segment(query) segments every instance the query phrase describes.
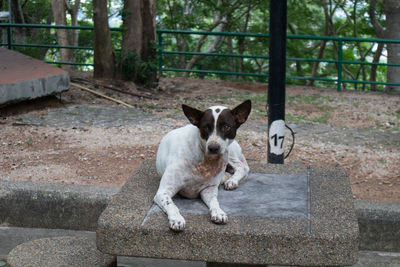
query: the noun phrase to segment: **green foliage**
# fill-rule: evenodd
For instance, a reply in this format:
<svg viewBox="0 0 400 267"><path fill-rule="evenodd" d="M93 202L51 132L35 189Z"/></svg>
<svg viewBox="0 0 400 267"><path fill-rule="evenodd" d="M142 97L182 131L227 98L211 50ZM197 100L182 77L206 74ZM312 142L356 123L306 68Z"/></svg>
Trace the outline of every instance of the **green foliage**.
<svg viewBox="0 0 400 267"><path fill-rule="evenodd" d="M235 1L224 1L220 10L216 6L217 1L203 1L166 0L157 2L158 21L158 29L209 30L214 17L217 12L227 8ZM332 26L328 30L328 35L335 35L353 37L376 37L368 16L369 1L362 0L358 1L328 1L328 11L332 13ZM320 0L288 0L288 34L315 35L324 35L325 21L324 10ZM243 32L244 28L247 32L258 33L268 33L268 22L269 16L268 1L240 1L243 3L227 17L228 31ZM264 56L268 56L268 39L247 37L243 40L239 37L231 37L231 44L226 37L215 53L230 53L239 54L239 42L244 43L244 54ZM322 41L314 40L297 40L287 39L287 56L297 58L316 58ZM163 34L163 49L169 51L194 51L200 36L191 35ZM375 50L374 44L368 43L345 42L343 49L343 60L352 61L371 61ZM193 69L211 70L238 71L240 59L236 58L232 59L225 57L212 57L206 56L196 63ZM369 80L371 66L355 64L344 64L343 79L356 80ZM303 61L287 61L287 76L310 76L314 63ZM242 72L266 74L268 70L268 59L242 59ZM337 63L320 63L317 70L317 76L335 79L337 75ZM249 77L233 77L225 75L194 73L189 76L204 78L235 79L254 81L265 81L265 78ZM182 57L175 55L164 55L164 67L177 68L186 68L182 63ZM322 58L335 60L337 56L337 42L328 41ZM386 67L378 67L377 74L377 81L386 81ZM355 89L368 90L370 85L345 84L344 87L348 89ZM250 2L251 9L248 25L245 29L245 10ZM206 51L216 37L210 36L206 38L204 47L201 51ZM334 83L316 81L314 85L321 86L337 87ZM383 26L382 6L378 5L376 13ZM304 85L306 81L291 79L289 83ZM192 56L183 56L183 62L187 63ZM190 8L192 2L197 5L195 9ZM178 75L175 73L169 73L166 75ZM178 45L185 42L185 46ZM377 88L382 90L383 86Z"/></svg>
<svg viewBox="0 0 400 267"><path fill-rule="evenodd" d="M23 7L23 12L25 23L32 24L47 24L51 23L52 12L51 9L50 0L37 0L35 1L26 1ZM26 34L25 43L32 44L52 44L56 43L56 36L49 34L52 32L48 29L40 28L30 28L25 30ZM33 57L39 59L43 60L48 50L47 48L27 47L17 47L16 50Z"/></svg>
<svg viewBox="0 0 400 267"><path fill-rule="evenodd" d="M136 51L128 51L128 53L124 59L121 58L121 54L116 60L117 64L121 67L123 74L123 78L127 79L127 78L136 76L138 72L138 70L141 64L139 55L138 55Z"/></svg>
<svg viewBox="0 0 400 267"><path fill-rule="evenodd" d="M219 0L156 0L157 12L156 20L158 29L216 31L220 29L213 24L218 16L224 17L225 24L224 31L236 32L269 33L269 1L255 0ZM345 36L350 37L376 37L368 15L369 4L367 0L350 1L292 0L288 0L287 10L288 34ZM268 74L268 59L216 57L207 56L202 58L194 65L193 69L226 71L262 74ZM249 55L268 56L269 38L239 37L223 37L213 53L228 53ZM53 22L50 0L23 1L23 11L26 23L40 23L49 24ZM287 39L287 57L315 59L322 43L317 40ZM168 51L195 51L202 36L182 34L163 34L163 50ZM372 61L376 48L376 44L368 43L344 42L343 59L349 61ZM154 72L157 66L155 57L148 62L141 62L132 51L124 62L118 62L126 71L125 75L135 75L142 79ZM51 30L43 29L27 29L26 42L32 44L56 44L55 30ZM369 80L371 73L371 66L356 64L344 64L343 79L356 80ZM314 62L291 60L287 62L287 76L311 76ZM37 58L51 60L58 60L59 54L57 49L37 48L18 48L18 50ZM185 68L193 56L163 55L164 68ZM265 82L266 78L197 73L191 73L190 77L254 81ZM93 25L93 6L92 1L81 1L79 25ZM324 77L333 79L337 77L337 63L319 63L316 77ZM123 0L107 0L109 18L123 17ZM75 50L76 62L93 63L93 50ZM79 46L93 46L93 31L80 30L79 35ZM329 41L326 45L322 58L335 60L337 56L337 43ZM117 59L121 57L118 50L121 48L122 32L111 31L111 37ZM375 12L377 18L384 28L386 23L383 8L383 1L378 1ZM214 43L217 37L208 35L200 51L207 51ZM378 66L377 71L377 81L386 81L386 67ZM370 85L344 84L345 89L369 90ZM327 2L327 9L331 16L328 29L325 28L326 20L322 2ZM316 81L314 85L336 87L334 83ZM301 85L305 84L304 80L290 79L289 83ZM181 75L182 73L169 72L164 75ZM383 90L384 86L378 86L378 90Z"/></svg>
<svg viewBox="0 0 400 267"><path fill-rule="evenodd" d="M145 84L149 76L153 74L157 69L157 62L154 56L149 59L150 60L144 61L142 60L136 51L132 50L127 52L128 53L123 60L120 53L117 58L117 65L121 67L123 78L126 79L132 79L133 76L135 81L140 83ZM152 44L153 56L156 52L156 47L157 47L155 43Z"/></svg>

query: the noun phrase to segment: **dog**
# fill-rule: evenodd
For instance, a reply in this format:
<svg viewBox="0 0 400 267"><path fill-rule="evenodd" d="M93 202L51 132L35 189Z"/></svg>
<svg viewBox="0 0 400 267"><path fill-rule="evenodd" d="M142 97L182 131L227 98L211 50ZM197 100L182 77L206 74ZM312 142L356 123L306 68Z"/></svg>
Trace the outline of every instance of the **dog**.
<svg viewBox="0 0 400 267"><path fill-rule="evenodd" d="M190 124L167 133L160 142L156 158L156 169L161 178L158 190L153 201L167 214L169 222L169 228L174 231L182 231L185 227L185 220L171 198L178 193L185 198L196 198L200 196L204 203L208 206L211 217L211 221L217 224L225 224L229 221L226 213L221 209L217 198L219 185L223 183L226 190L232 190L238 187L240 181L246 178L249 172L249 167L238 143L234 140L237 130L247 119L251 110L251 101L247 100L231 110L223 106L213 106L204 111L182 104L182 109Z"/></svg>

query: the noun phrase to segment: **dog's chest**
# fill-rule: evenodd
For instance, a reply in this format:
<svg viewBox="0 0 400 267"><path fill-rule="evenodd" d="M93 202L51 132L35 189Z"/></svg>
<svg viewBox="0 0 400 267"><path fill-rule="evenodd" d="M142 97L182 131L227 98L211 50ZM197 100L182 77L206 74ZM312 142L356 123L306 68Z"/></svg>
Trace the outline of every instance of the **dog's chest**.
<svg viewBox="0 0 400 267"><path fill-rule="evenodd" d="M186 183L187 184L179 193L183 196L189 198L194 198L198 197L200 192L205 188L211 185L215 185L220 183L218 176L225 171L227 164L223 157L219 157L218 159L214 160L205 160L200 162L193 165L189 168L189 172Z"/></svg>
<svg viewBox="0 0 400 267"><path fill-rule="evenodd" d="M192 172L194 177L196 177L201 181L207 181L211 180L217 176L220 172L226 168L226 162L222 156L221 157L217 157L219 158L215 160L210 159L208 161L207 159L196 164L192 167Z"/></svg>

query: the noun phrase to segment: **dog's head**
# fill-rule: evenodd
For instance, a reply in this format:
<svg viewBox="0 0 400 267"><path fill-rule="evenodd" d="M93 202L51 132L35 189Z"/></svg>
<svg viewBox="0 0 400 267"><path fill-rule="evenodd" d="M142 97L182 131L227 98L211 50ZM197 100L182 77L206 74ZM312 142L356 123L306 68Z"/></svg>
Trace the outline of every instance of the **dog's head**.
<svg viewBox="0 0 400 267"><path fill-rule="evenodd" d="M213 106L203 112L199 110L183 104L182 108L185 115L193 125L199 128L200 134L205 152L209 156L216 155L220 155L224 153L226 149L232 142L236 135L236 132L240 125L246 121L251 110L251 100L247 100L231 110L223 106Z"/></svg>

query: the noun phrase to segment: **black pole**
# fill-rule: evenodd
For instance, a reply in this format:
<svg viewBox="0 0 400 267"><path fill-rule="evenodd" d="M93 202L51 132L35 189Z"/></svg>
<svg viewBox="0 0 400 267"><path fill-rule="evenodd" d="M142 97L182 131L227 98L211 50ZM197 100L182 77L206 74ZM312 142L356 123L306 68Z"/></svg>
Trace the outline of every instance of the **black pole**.
<svg viewBox="0 0 400 267"><path fill-rule="evenodd" d="M268 163L283 164L284 160L283 150L283 146L285 126L285 97L286 45L286 31L287 19L286 15L287 7L287 0L270 0L270 18L269 29L270 33L269 56L269 70L268 93L268 127L269 131L268 154Z"/></svg>

